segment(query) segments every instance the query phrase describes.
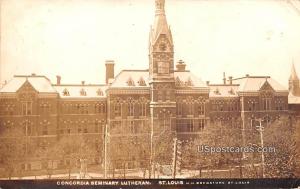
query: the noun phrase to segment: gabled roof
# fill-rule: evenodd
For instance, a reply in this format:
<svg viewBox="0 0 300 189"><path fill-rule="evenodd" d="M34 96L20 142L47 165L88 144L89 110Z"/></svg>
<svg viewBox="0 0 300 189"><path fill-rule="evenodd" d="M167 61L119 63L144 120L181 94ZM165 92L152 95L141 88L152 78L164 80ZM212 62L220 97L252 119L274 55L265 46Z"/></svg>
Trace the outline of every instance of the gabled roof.
<svg viewBox="0 0 300 189"><path fill-rule="evenodd" d="M217 97L215 98L222 97L238 97L238 93L237 93L239 86L240 85L232 85L216 84L217 85L211 84L213 85L209 85L210 90L209 97Z"/></svg>
<svg viewBox="0 0 300 189"><path fill-rule="evenodd" d="M277 92L288 92L288 90L279 83L270 77L268 76L249 76L245 77L232 80L234 84L238 84L240 85L238 89L239 92L259 92L266 82Z"/></svg>
<svg viewBox="0 0 300 189"><path fill-rule="evenodd" d="M56 89L59 94L61 98L106 98L106 94L107 86L103 85L54 85L53 87Z"/></svg>
<svg viewBox="0 0 300 189"><path fill-rule="evenodd" d="M114 81L113 82L110 86L110 88L133 88L131 89L138 88L148 88L149 86L149 71L147 70L123 70L116 76ZM183 86L175 86L178 88L182 87L182 88L186 87L193 88L206 88L208 89L207 85L200 79L195 76L195 75L188 71L182 72L176 72L175 70L174 74L175 82L177 78L181 81L182 85ZM143 82L145 83L141 83L141 80L145 81Z"/></svg>
<svg viewBox="0 0 300 189"><path fill-rule="evenodd" d="M179 78L180 82L181 80L182 86L175 85L177 86L175 87L183 87L200 88L208 88L208 87L201 79L197 77L192 73L190 71L186 71L182 72L175 71L174 74L175 82L177 82ZM190 82L191 82L192 85L185 85Z"/></svg>
<svg viewBox="0 0 300 189"><path fill-rule="evenodd" d="M110 88L142 88L149 87L149 71L147 70L122 70L115 78L111 85L110 84ZM146 81L144 83L140 83L141 79L142 80Z"/></svg>
<svg viewBox="0 0 300 189"><path fill-rule="evenodd" d="M56 91L52 86L50 81L47 77L43 76L29 75L30 76L22 75L16 75L18 76L14 76L12 80L11 80L5 85L0 89L0 93L14 93L18 91L23 85L27 80L37 92L42 93L56 93Z"/></svg>

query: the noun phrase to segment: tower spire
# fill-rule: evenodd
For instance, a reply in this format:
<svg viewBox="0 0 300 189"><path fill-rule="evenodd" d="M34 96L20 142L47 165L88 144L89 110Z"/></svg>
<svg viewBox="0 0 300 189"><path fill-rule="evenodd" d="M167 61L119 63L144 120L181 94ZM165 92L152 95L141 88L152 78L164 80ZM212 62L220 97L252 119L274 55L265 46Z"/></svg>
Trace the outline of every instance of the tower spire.
<svg viewBox="0 0 300 189"><path fill-rule="evenodd" d="M154 45L154 44L160 35L165 35L168 39L170 43L173 43L172 38L171 32L169 27L167 21L165 13L165 0L155 0L155 18L154 23L151 30L150 35L150 45Z"/></svg>
<svg viewBox="0 0 300 189"><path fill-rule="evenodd" d="M299 79L296 72L295 67L293 62L292 65L291 74L289 79L292 80L299 80Z"/></svg>

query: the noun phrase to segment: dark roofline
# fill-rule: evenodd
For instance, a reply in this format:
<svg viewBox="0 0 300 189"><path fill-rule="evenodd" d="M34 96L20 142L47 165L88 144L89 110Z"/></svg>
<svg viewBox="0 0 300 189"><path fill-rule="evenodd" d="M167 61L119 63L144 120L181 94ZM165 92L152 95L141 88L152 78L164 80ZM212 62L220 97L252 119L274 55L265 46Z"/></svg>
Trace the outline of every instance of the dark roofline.
<svg viewBox="0 0 300 189"><path fill-rule="evenodd" d="M56 86L69 87L77 87L92 86L96 86L103 87L108 85L102 84L83 84L85 85L79 84L62 84L58 85L56 84L52 84L52 86Z"/></svg>
<svg viewBox="0 0 300 189"><path fill-rule="evenodd" d="M247 78L267 78L267 79L272 77L270 76L243 76L245 77L235 78L231 79L233 80L237 80Z"/></svg>
<svg viewBox="0 0 300 189"><path fill-rule="evenodd" d="M180 70L174 70L174 72L190 72L190 70L178 71Z"/></svg>
<svg viewBox="0 0 300 189"><path fill-rule="evenodd" d="M239 86L239 84L210 84L207 86Z"/></svg>
<svg viewBox="0 0 300 189"><path fill-rule="evenodd" d="M147 71L148 73L149 69L140 70L128 69L123 69L125 70L121 70L121 72L126 71L128 71L133 72L131 71L139 72L143 72Z"/></svg>

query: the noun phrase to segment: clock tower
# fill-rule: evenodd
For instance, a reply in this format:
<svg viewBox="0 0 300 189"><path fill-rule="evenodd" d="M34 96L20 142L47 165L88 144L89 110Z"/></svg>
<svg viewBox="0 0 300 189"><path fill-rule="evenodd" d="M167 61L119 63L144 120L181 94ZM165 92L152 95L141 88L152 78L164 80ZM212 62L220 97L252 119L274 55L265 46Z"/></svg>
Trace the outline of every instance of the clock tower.
<svg viewBox="0 0 300 189"><path fill-rule="evenodd" d="M154 23L151 29L149 39L149 67L150 91L151 101L150 105L151 119L152 128L154 133L167 130L174 131L175 127L176 119L176 112L175 91L174 68L174 52L173 41L171 32L170 28L167 23L165 12L165 0L155 0L155 8L156 6Z"/></svg>

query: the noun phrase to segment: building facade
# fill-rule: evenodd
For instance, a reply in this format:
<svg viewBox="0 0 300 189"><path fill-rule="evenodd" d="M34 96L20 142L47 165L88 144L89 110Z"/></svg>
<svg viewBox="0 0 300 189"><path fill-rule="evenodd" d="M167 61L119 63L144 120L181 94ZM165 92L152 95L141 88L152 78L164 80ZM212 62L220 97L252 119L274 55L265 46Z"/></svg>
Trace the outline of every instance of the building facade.
<svg viewBox="0 0 300 189"><path fill-rule="evenodd" d="M42 169L43 165L39 162L40 156L38 148L45 149L63 139L75 142L79 137L92 147L93 154L88 157L90 164L103 165L105 153L110 157L110 167L117 168L147 167L151 163L155 149L155 144L169 135L184 141L192 139L212 124L222 124L245 129L253 127L253 120L260 118L269 123L290 112L288 108L298 111L290 100L291 95L299 95L299 80L293 72L290 81L290 97L288 91L272 78L268 76L247 76L240 78L224 78L222 84L212 84L204 82L186 68L186 64L180 59L175 66L173 37L170 28L167 23L164 0L155 0L155 19L150 31L149 44L149 68L142 70L124 70L114 76L114 60L106 61L106 83L102 85L72 84L61 84L61 76L57 76L57 81L54 85L46 76L31 75L15 76L0 89L0 131L2 135L0 145L4 149L15 149L14 144L21 140L22 154L26 156L20 166L25 170ZM63 168L71 163L71 157L57 157L51 166L55 168ZM109 150L104 152L104 140L106 136L110 146ZM128 151L128 141L134 150Z"/></svg>

